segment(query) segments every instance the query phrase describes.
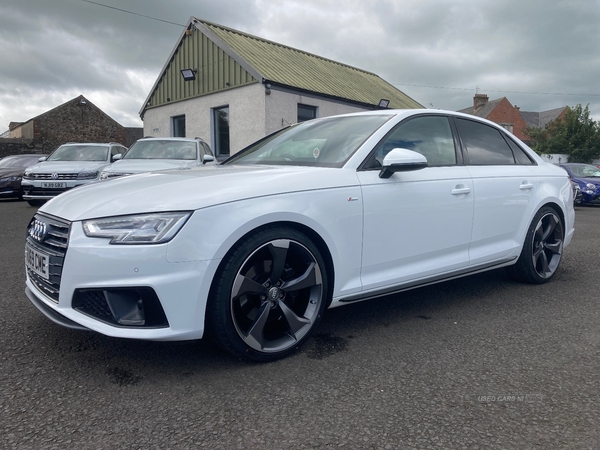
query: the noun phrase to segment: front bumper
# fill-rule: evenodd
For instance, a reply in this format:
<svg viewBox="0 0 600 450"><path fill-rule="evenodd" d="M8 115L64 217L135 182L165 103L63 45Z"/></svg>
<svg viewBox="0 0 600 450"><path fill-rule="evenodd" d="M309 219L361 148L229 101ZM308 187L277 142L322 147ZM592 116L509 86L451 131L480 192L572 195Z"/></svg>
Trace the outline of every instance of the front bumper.
<svg viewBox="0 0 600 450"><path fill-rule="evenodd" d="M70 320L45 303L38 295L31 291L29 287L26 287L25 292L30 301L48 318L55 323L56 323L67 328L79 330L88 330L88 329L71 320Z"/></svg>
<svg viewBox="0 0 600 450"><path fill-rule="evenodd" d="M21 197L21 181L12 181L10 182L0 182L0 198L4 198Z"/></svg>
<svg viewBox="0 0 600 450"><path fill-rule="evenodd" d="M600 204L600 193L590 194L582 190L582 194L581 203L586 204Z"/></svg>
<svg viewBox="0 0 600 450"><path fill-rule="evenodd" d="M42 181L34 180L23 180L21 186L23 193L23 199L28 200L49 200L62 193L74 188L97 181L96 179L89 180L71 180L59 181L64 184L64 187L54 188L43 187L43 183L51 183L53 180L46 180Z"/></svg>
<svg viewBox="0 0 600 450"><path fill-rule="evenodd" d="M211 276L206 276L211 261L168 262L166 258L169 244L157 245L111 245L104 239L88 238L83 232L80 221L71 225L68 248L64 256L58 301L54 300L40 289L39 284L34 282L27 273L26 293L31 302L54 322L70 328L91 330L113 337L154 340L185 340L202 338L204 331L204 317ZM90 313L89 309L77 308L78 296L83 292L121 292L128 289L133 290L144 290L153 291L167 320L157 325L123 321L102 320L102 316Z"/></svg>

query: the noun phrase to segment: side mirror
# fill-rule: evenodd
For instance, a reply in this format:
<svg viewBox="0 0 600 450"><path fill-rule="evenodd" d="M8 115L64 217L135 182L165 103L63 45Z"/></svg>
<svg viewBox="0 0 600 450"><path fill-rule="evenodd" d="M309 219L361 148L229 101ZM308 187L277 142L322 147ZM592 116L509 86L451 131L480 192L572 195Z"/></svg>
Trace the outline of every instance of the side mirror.
<svg viewBox="0 0 600 450"><path fill-rule="evenodd" d="M115 154L111 159L112 159L112 162L122 159L122 155L123 156L120 152L119 154Z"/></svg>
<svg viewBox="0 0 600 450"><path fill-rule="evenodd" d="M382 168L379 174L379 178L390 178L395 172L412 171L419 170L427 167L428 165L427 159L421 154L411 150L400 148L393 148L384 158Z"/></svg>
<svg viewBox="0 0 600 450"><path fill-rule="evenodd" d="M47 158L45 155L44 157L40 157L38 160L38 162L43 162L47 160Z"/></svg>
<svg viewBox="0 0 600 450"><path fill-rule="evenodd" d="M215 160L214 156L212 155L205 154L203 157L203 164L206 164L207 162L211 162Z"/></svg>

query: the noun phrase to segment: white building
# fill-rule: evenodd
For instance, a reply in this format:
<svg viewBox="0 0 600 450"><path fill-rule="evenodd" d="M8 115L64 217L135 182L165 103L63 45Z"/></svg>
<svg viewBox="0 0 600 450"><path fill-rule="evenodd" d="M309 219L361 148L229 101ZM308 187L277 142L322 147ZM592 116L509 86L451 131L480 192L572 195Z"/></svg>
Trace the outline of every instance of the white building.
<svg viewBox="0 0 600 450"><path fill-rule="evenodd" d="M225 157L240 150L249 144L288 125L313 118L358 111L385 108L422 108L420 104L374 74L363 70L222 26L192 17L173 50L140 111L140 115L144 123L144 135L201 137L208 142L219 157Z"/></svg>

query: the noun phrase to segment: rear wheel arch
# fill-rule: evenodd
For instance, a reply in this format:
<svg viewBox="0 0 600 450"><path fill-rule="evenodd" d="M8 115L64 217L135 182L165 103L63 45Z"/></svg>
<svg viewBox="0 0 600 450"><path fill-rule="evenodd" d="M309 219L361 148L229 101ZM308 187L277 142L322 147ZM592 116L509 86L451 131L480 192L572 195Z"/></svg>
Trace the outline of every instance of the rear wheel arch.
<svg viewBox="0 0 600 450"><path fill-rule="evenodd" d="M505 267L508 273L514 280L535 284L547 283L554 276L562 258L566 228L565 218L562 210L559 205L551 202L541 206L533 216L527 228L520 255L515 264Z"/></svg>
<svg viewBox="0 0 600 450"><path fill-rule="evenodd" d="M551 208L555 210L555 211L559 216L562 222L564 228L566 226L565 217L563 210L557 203L553 202L550 202L545 204L541 207L538 210L546 206Z"/></svg>

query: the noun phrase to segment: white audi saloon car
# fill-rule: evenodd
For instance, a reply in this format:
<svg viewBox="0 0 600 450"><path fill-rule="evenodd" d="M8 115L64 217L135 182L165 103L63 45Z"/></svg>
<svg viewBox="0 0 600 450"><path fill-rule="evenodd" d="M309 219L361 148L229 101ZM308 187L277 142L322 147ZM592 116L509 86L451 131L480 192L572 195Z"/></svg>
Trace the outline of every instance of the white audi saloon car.
<svg viewBox="0 0 600 450"><path fill-rule="evenodd" d="M310 336L326 309L369 299L376 308L378 297L504 266L516 280L536 284L550 282L574 233L573 189L564 169L548 163L503 128L491 122L461 113L435 110L382 110L317 119L285 128L240 151L221 164L138 174L71 190L40 207L28 226L25 252L27 297L50 319L72 329L91 330L113 337L155 340L192 340L210 334L222 348L241 358L264 362L294 353Z"/></svg>

